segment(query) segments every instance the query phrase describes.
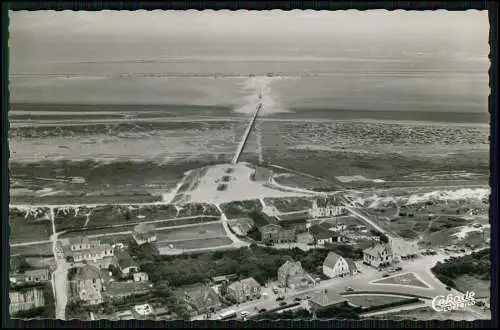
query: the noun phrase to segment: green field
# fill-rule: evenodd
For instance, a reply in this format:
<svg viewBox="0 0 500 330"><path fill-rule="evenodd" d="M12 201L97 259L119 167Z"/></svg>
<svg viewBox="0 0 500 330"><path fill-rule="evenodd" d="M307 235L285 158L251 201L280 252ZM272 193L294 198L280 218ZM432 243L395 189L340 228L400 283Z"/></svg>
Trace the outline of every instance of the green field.
<svg viewBox="0 0 500 330"><path fill-rule="evenodd" d="M9 207L9 215L10 233L9 237L12 244L19 243L39 241L48 240L53 233L51 220L50 219L50 212L49 208L36 208L31 209L31 213L25 210L13 207Z"/></svg>
<svg viewBox="0 0 500 330"><path fill-rule="evenodd" d="M11 246L10 249L10 254L11 256L16 255L31 255L36 256L40 255L47 256L53 256L53 249L52 251L53 246L52 242L49 242L45 243L31 245L21 246Z"/></svg>
<svg viewBox="0 0 500 330"><path fill-rule="evenodd" d="M349 302L356 306L364 308L369 307L381 306L394 303L403 302L410 299L406 298L398 297L383 295L355 295L351 296L345 297Z"/></svg>
<svg viewBox="0 0 500 330"><path fill-rule="evenodd" d="M221 205L221 209L223 210L226 215L228 219L233 219L247 217L251 213L257 211L262 211L262 205L259 200L255 199L256 200L237 201L224 204Z"/></svg>

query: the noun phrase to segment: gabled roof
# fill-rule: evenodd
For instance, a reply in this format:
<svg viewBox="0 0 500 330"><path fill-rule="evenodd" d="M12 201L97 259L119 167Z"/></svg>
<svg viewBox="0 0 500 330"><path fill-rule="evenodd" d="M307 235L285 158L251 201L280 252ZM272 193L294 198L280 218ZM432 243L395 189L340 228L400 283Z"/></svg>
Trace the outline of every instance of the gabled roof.
<svg viewBox="0 0 500 330"><path fill-rule="evenodd" d="M83 236L78 236L74 237L70 237L69 240L69 244L72 245L83 245L90 244L89 240L87 237Z"/></svg>
<svg viewBox="0 0 500 330"><path fill-rule="evenodd" d="M312 234L315 239L325 239L333 237L334 235L332 232L322 226L318 224L314 225L309 228L309 232Z"/></svg>
<svg viewBox="0 0 500 330"><path fill-rule="evenodd" d="M25 273L25 277L31 276L32 277L38 277L49 276L49 270L46 268L42 268L44 269L39 269L27 270Z"/></svg>
<svg viewBox="0 0 500 330"><path fill-rule="evenodd" d="M73 278L73 280L85 280L100 279L100 272L98 268L88 265L86 265L82 267L78 267L75 272Z"/></svg>
<svg viewBox="0 0 500 330"><path fill-rule="evenodd" d="M358 269L356 264L355 261L349 258L345 258L346 261L349 267L349 270L352 271L357 271Z"/></svg>
<svg viewBox="0 0 500 330"><path fill-rule="evenodd" d="M279 268L279 272L280 271L286 274L289 274L290 271L293 267L297 266L301 268L299 269L302 269L301 263L300 261L288 260Z"/></svg>
<svg viewBox="0 0 500 330"><path fill-rule="evenodd" d="M333 252L330 252L327 256L322 265L331 268L332 268L336 265L337 261L343 257Z"/></svg>
<svg viewBox="0 0 500 330"><path fill-rule="evenodd" d="M249 277L249 278L244 279L240 281L244 286L257 287L261 286L260 285L253 277Z"/></svg>
<svg viewBox="0 0 500 330"><path fill-rule="evenodd" d="M147 234L152 233L156 230L155 229L154 225L145 223L140 223L134 227L134 233L139 234Z"/></svg>
<svg viewBox="0 0 500 330"><path fill-rule="evenodd" d="M335 304L338 303L346 301L346 299L338 294L338 293L330 289L330 290L325 289L325 290L320 291L313 294L310 300L312 302L322 307L327 307Z"/></svg>
<svg viewBox="0 0 500 330"><path fill-rule="evenodd" d="M363 250L363 253L376 257L378 257L386 250L388 254L392 254L392 250L389 244L378 244L370 248Z"/></svg>
<svg viewBox="0 0 500 330"><path fill-rule="evenodd" d="M115 254L118 265L121 270L122 270L129 267L138 267L138 265L126 251L121 250Z"/></svg>

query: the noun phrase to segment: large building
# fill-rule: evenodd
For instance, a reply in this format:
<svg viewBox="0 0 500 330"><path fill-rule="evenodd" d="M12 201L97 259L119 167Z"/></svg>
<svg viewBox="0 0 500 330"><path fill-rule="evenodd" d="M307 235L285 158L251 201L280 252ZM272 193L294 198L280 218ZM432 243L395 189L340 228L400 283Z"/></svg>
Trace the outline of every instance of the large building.
<svg viewBox="0 0 500 330"><path fill-rule="evenodd" d="M114 255L114 249L109 243L103 243L99 240L90 240L86 237L79 236L69 238L69 244L60 246L56 246L58 254L66 258L71 257L74 262L93 261L109 261L108 263L102 262L102 267L107 268L111 262L111 260Z"/></svg>
<svg viewBox="0 0 500 330"><path fill-rule="evenodd" d="M99 269L95 267L88 265L84 265L86 266L76 268L70 279L70 287L73 295L77 296L83 301L91 305L99 304L103 302L102 293L103 289L102 286L102 282Z"/></svg>
<svg viewBox="0 0 500 330"><path fill-rule="evenodd" d="M154 225L150 224L142 223L135 226L132 235L134 239L138 245L155 242L157 238L156 235L156 231Z"/></svg>
<svg viewBox="0 0 500 330"><path fill-rule="evenodd" d="M261 234L261 238L262 242L267 243L286 243L295 242L296 238L296 232L295 228L285 228L279 225L270 223L259 228Z"/></svg>
<svg viewBox="0 0 500 330"><path fill-rule="evenodd" d="M339 201L336 200L334 196L323 196L313 201L312 207L309 211L310 216L314 218L329 217L339 216L346 213L345 207L341 205Z"/></svg>
<svg viewBox="0 0 500 330"><path fill-rule="evenodd" d="M333 252L330 252L323 263L323 274L328 277L333 278L338 277L351 276L357 273L358 269L354 261L348 258L344 258L341 256Z"/></svg>
<svg viewBox="0 0 500 330"><path fill-rule="evenodd" d="M393 252L390 245L388 244L379 243L373 247L363 250L363 263L371 266L377 268L382 268L390 265L393 261Z"/></svg>
<svg viewBox="0 0 500 330"><path fill-rule="evenodd" d="M261 297L261 287L259 283L255 279L250 277L242 280L231 283L227 288L227 296L232 299L238 303L242 303L251 300L257 299Z"/></svg>

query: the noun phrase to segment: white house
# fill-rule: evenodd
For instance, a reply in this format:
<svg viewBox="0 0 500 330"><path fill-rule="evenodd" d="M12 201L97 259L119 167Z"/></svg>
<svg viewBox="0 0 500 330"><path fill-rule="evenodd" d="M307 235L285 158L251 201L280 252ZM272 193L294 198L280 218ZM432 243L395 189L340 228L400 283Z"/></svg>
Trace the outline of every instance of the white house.
<svg viewBox="0 0 500 330"><path fill-rule="evenodd" d="M323 264L323 274L331 278L349 276L356 274L358 271L357 267L353 260L347 258L343 258L343 257L333 252L330 252L325 260Z"/></svg>
<svg viewBox="0 0 500 330"><path fill-rule="evenodd" d="M368 265L378 268L387 266L391 264L393 260L393 252L389 244L385 244L379 243L373 247L363 250L363 262Z"/></svg>

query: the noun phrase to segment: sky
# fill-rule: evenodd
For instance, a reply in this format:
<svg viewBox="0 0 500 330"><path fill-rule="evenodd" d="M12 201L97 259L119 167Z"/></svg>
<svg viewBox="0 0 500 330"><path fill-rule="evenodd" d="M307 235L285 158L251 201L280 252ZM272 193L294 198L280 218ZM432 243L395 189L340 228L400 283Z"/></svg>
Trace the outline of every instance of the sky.
<svg viewBox="0 0 500 330"><path fill-rule="evenodd" d="M15 101L68 101L68 96L53 90L56 83L50 84L48 80L17 80L16 75L37 74L70 74L92 77L137 73L185 72L194 73L262 73L267 71L328 72L333 73L349 71L368 72L389 72L405 70L454 72L465 71L487 76L489 47L488 42L489 23L486 11L453 12L444 10L421 12L376 10L372 11L273 11L264 12L236 11L110 11L90 12L22 11L9 13L9 70L11 77L11 98ZM75 91L81 82L74 81ZM135 61L151 62L155 64L139 63ZM82 98L75 95L75 102Z"/></svg>

